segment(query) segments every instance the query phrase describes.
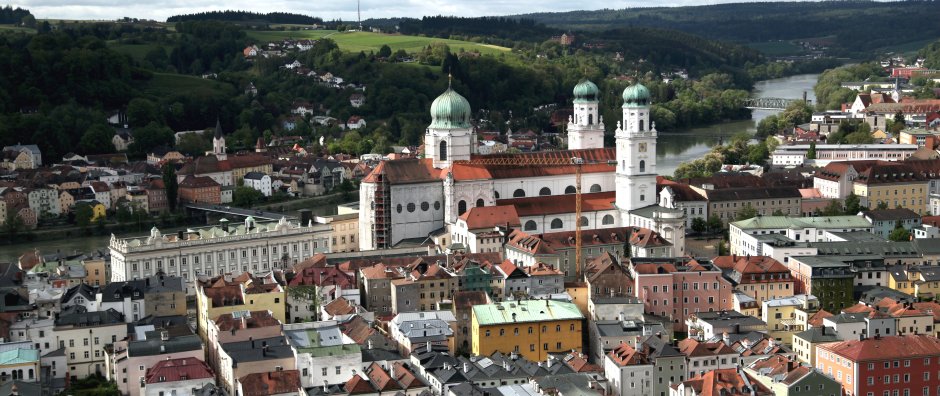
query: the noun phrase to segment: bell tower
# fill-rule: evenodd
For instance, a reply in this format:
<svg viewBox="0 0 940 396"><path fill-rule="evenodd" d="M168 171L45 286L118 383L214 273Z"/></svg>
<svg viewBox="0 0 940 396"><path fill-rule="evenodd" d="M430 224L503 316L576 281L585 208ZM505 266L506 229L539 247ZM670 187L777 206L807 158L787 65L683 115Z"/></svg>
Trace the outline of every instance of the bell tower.
<svg viewBox="0 0 940 396"><path fill-rule="evenodd" d="M622 107L623 117L616 131L616 205L621 212L621 220L626 221L629 211L656 204L656 143L657 133L654 125L650 120L651 103L649 89L638 83L626 88L623 93L624 103Z"/></svg>
<svg viewBox="0 0 940 396"><path fill-rule="evenodd" d="M569 119L567 126L567 136L568 150L600 148L604 148L604 125L599 113L599 89L592 81L584 80L574 87L573 114Z"/></svg>

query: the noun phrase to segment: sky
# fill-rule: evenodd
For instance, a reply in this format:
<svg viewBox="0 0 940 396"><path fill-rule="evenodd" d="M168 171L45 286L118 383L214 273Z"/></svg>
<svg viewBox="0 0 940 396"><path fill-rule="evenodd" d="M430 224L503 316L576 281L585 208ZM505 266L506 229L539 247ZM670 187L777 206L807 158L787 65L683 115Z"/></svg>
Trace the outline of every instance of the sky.
<svg viewBox="0 0 940 396"><path fill-rule="evenodd" d="M114 19L128 17L164 21L168 16L216 10L243 10L257 12L288 12L320 17L326 20L340 19L356 20L356 0L272 0L263 2L244 0L153 0L149 1L135 0L16 0L11 5L28 9L39 19ZM703 1L689 0L651 1L631 0L622 1L596 0L444 0L361 0L362 19L397 17L419 17L429 15L480 16L507 15L537 12L553 12L610 8L699 5L723 3L743 0L721 0Z"/></svg>

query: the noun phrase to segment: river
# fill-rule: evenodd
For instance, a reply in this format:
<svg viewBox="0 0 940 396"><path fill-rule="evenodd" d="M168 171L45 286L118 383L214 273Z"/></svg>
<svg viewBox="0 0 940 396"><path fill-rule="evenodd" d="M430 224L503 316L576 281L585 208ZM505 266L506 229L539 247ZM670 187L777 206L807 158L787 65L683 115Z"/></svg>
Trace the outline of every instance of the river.
<svg viewBox="0 0 940 396"><path fill-rule="evenodd" d="M758 121L778 111L754 110L750 120L733 121L709 126L659 133L657 144L657 171L663 175L671 175L680 163L699 158L710 151L721 140L727 142L731 136L744 132L754 135ZM819 74L807 74L762 81L756 83L751 97L773 97L795 99L802 98L805 91L809 100L816 102L813 89Z"/></svg>

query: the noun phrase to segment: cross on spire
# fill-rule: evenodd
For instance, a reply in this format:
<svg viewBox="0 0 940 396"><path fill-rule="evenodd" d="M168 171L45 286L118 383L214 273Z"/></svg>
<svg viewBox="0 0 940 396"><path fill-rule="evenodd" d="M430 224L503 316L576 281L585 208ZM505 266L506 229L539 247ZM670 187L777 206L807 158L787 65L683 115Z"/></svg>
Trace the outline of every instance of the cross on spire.
<svg viewBox="0 0 940 396"><path fill-rule="evenodd" d="M451 89L452 85L452 74L449 70L448 75L448 89Z"/></svg>

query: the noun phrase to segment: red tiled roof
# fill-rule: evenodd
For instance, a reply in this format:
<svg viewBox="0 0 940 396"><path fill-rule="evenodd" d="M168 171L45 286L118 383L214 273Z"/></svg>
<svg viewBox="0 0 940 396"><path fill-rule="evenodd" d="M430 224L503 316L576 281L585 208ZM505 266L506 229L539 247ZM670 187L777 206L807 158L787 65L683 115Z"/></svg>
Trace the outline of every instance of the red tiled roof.
<svg viewBox="0 0 940 396"><path fill-rule="evenodd" d="M748 374L735 368L708 371L704 374L683 382L688 387L695 389L698 396L722 396L732 394L748 394L756 396L768 396L773 395L773 392ZM749 382L752 393L743 391Z"/></svg>
<svg viewBox="0 0 940 396"><path fill-rule="evenodd" d="M656 264L658 263L643 263L634 265L634 270L637 274L650 275L671 273L678 272L678 270L675 265L668 263Z"/></svg>
<svg viewBox="0 0 940 396"><path fill-rule="evenodd" d="M389 373L384 370L378 363L373 362L371 366L366 371L369 378L375 388L380 392L399 390L403 388L394 380Z"/></svg>
<svg viewBox="0 0 940 396"><path fill-rule="evenodd" d="M711 356L729 354L737 354L736 351L722 341L712 342L701 342L695 339L690 338L680 341L678 344L679 351L683 354L690 357L707 356Z"/></svg>
<svg viewBox="0 0 940 396"><path fill-rule="evenodd" d="M289 283L289 286L313 285L322 286L337 286L344 289L352 289L357 287L356 278L342 271L336 267L330 266L328 267L309 267L305 268L295 275Z"/></svg>
<svg viewBox="0 0 940 396"><path fill-rule="evenodd" d="M576 213L576 194L568 194L564 195L544 196L506 199L498 200L496 205L508 205L515 206L517 212L520 217L557 214ZM616 194L613 190L608 192L590 193L585 193L581 195L581 208L582 212L589 212L609 210L615 209Z"/></svg>
<svg viewBox="0 0 940 396"><path fill-rule="evenodd" d="M823 319L834 316L833 314L825 310L821 309L808 318L807 322L810 326L815 327L823 327Z"/></svg>
<svg viewBox="0 0 940 396"><path fill-rule="evenodd" d="M434 169L432 159L410 159L404 159L381 161L363 180L364 183L370 183L387 182L391 184L400 184L425 183L439 181L441 173L440 169Z"/></svg>
<svg viewBox="0 0 940 396"><path fill-rule="evenodd" d="M212 302L212 306L216 307L232 305L240 305L244 304L244 298L241 287L236 284L231 285L207 287L203 288L203 292Z"/></svg>
<svg viewBox="0 0 940 396"><path fill-rule="evenodd" d="M331 316L344 315L348 315L352 314L357 313L357 309L355 304L343 297L340 297L335 299L329 303L323 306L324 311Z"/></svg>
<svg viewBox="0 0 940 396"><path fill-rule="evenodd" d="M651 364L650 359L646 355L639 352L628 344L622 342L607 355L613 360L613 362L619 366L636 365L642 365Z"/></svg>
<svg viewBox="0 0 940 396"><path fill-rule="evenodd" d="M933 336L927 335L905 335L901 336L892 336L873 338L869 338L862 340L852 340L820 345L819 347L855 362L901 358L907 358L933 356L940 356L940 340Z"/></svg>
<svg viewBox="0 0 940 396"><path fill-rule="evenodd" d="M395 362L393 365L392 374L394 375L394 379L399 383L402 389L409 389L425 387L426 385L402 362Z"/></svg>
<svg viewBox="0 0 940 396"><path fill-rule="evenodd" d="M179 184L179 188L196 188L217 187L221 187L218 183L210 177L206 176L202 176L198 177L190 175L184 178Z"/></svg>
<svg viewBox="0 0 940 396"><path fill-rule="evenodd" d="M301 387L300 372L297 370L283 370L270 372L250 374L239 378L242 390L241 396L265 396L289 393L296 393Z"/></svg>
<svg viewBox="0 0 940 396"><path fill-rule="evenodd" d="M459 217L467 223L468 229L493 228L498 225L507 225L510 227L517 227L521 226L518 214L514 206L486 206L471 208Z"/></svg>
<svg viewBox="0 0 940 396"><path fill-rule="evenodd" d="M268 327L281 325L280 321L275 318L270 310L260 310L258 311L250 311L248 316L242 316L236 320L231 313L221 314L215 321L216 325L220 331L230 331L240 329Z"/></svg>
<svg viewBox="0 0 940 396"><path fill-rule="evenodd" d="M356 374L355 374L346 382L344 387L347 393L351 395L360 394L373 393L377 391L370 381Z"/></svg>
<svg viewBox="0 0 940 396"><path fill-rule="evenodd" d="M535 266L528 266L524 268L524 272L525 272L530 276L550 276L563 275L563 273L557 269L553 267L542 262L538 262Z"/></svg>
<svg viewBox="0 0 940 396"><path fill-rule="evenodd" d="M210 378L214 377L213 371L205 362L195 358L177 358L159 361L146 370L146 383L151 384L155 383L179 381Z"/></svg>
<svg viewBox="0 0 940 396"><path fill-rule="evenodd" d="M349 337L358 344L362 345L366 344L369 337L376 333L376 330L370 326L366 320L360 316L357 315L352 317L348 320L340 324L340 327L343 333Z"/></svg>
<svg viewBox="0 0 940 396"><path fill-rule="evenodd" d="M672 244L663 238L655 231L645 228L635 227L630 235L630 244L642 248L649 248L667 246L672 246Z"/></svg>

